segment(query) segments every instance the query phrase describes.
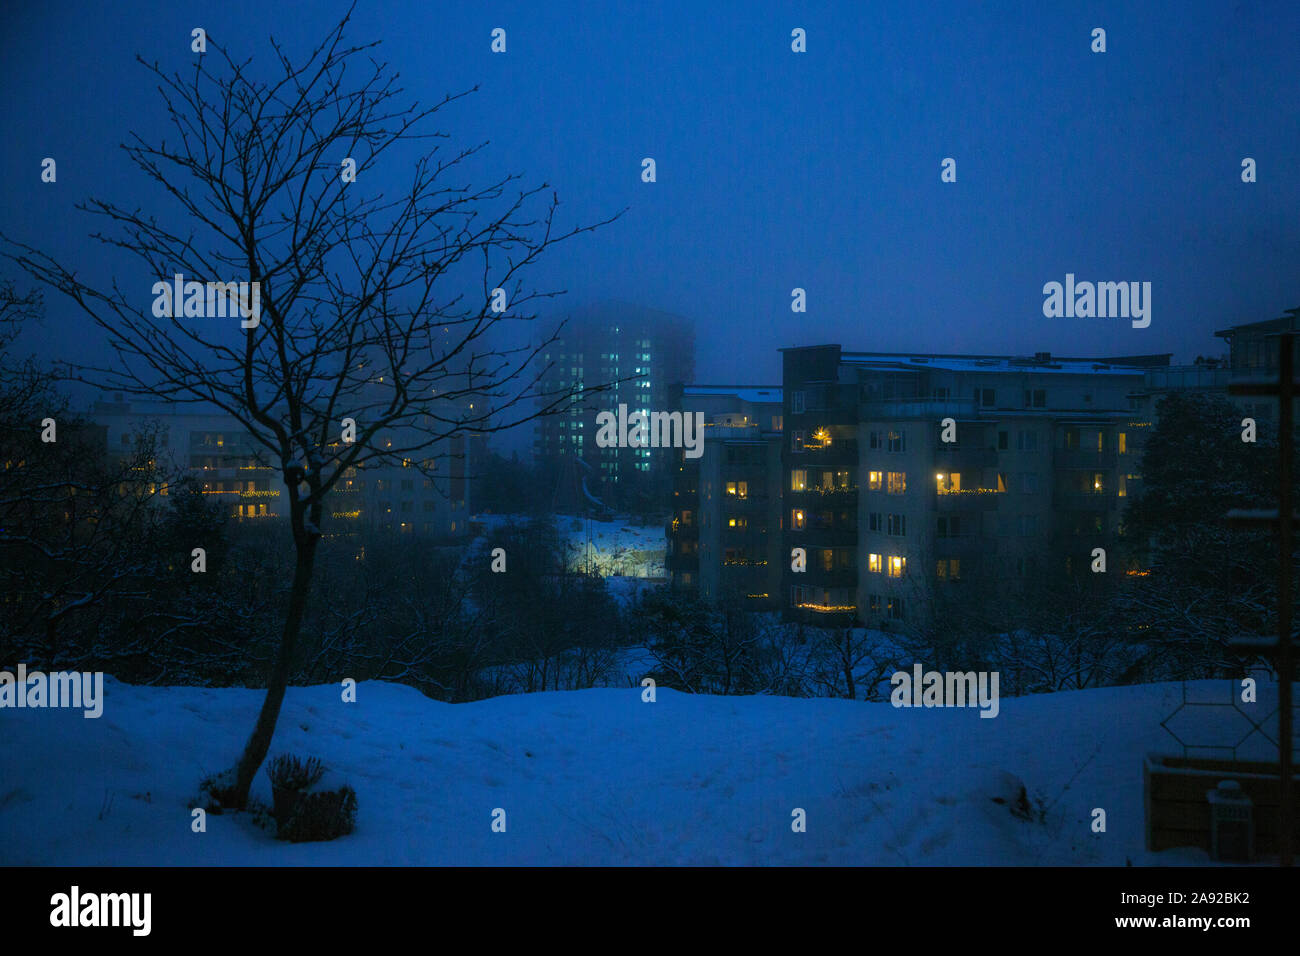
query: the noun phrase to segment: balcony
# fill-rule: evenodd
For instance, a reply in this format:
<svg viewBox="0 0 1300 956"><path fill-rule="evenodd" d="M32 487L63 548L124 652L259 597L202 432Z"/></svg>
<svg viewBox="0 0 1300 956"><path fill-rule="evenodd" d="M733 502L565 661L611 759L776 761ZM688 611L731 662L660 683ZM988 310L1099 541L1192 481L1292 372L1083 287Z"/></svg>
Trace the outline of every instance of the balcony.
<svg viewBox="0 0 1300 956"><path fill-rule="evenodd" d="M856 501L858 489L857 485L829 488L808 486L801 490L788 492L790 499L797 505L810 509L817 507L818 503L828 505L842 505L846 506Z"/></svg>
<svg viewBox="0 0 1300 956"><path fill-rule="evenodd" d="M932 543L935 559L958 558L964 558L989 554L993 549L993 543L979 536L973 535L964 535L952 537L936 537Z"/></svg>
<svg viewBox="0 0 1300 956"><path fill-rule="evenodd" d="M971 398L966 400L912 399L867 401L860 403L860 417L865 421L872 421L911 418L929 418L937 421L945 417L962 418L977 417L978 411L975 400Z"/></svg>
<svg viewBox="0 0 1300 956"><path fill-rule="evenodd" d="M698 554L685 554L671 553L666 556L665 563L667 572L698 572L699 566Z"/></svg>
<svg viewBox="0 0 1300 956"><path fill-rule="evenodd" d="M1058 448L1054 450L1054 467L1065 469L1079 469L1102 470L1115 469L1118 458L1116 447L1112 446L1100 452L1094 448L1088 449L1070 449Z"/></svg>
<svg viewBox="0 0 1300 956"><path fill-rule="evenodd" d="M806 578L805 584L829 588L855 588L859 579L857 569L852 567L827 570L820 565L814 565L810 563L806 572L802 572L802 577Z"/></svg>
<svg viewBox="0 0 1300 956"><path fill-rule="evenodd" d="M685 524L678 519L673 519L665 524L665 535L670 540L697 540L699 536L698 526L693 522Z"/></svg>
<svg viewBox="0 0 1300 956"><path fill-rule="evenodd" d="M801 603L792 606L789 610L789 617L797 621L819 625L846 623L857 619L858 608L856 604L838 605L830 606L811 603Z"/></svg>
<svg viewBox="0 0 1300 956"><path fill-rule="evenodd" d="M767 495L750 494L745 496L724 494L720 498L721 504L724 511L740 510L750 512L766 508L770 501Z"/></svg>
<svg viewBox="0 0 1300 956"><path fill-rule="evenodd" d="M1117 510L1119 498L1112 492L1070 492L1057 492L1054 496L1054 504L1058 510L1098 512Z"/></svg>
<svg viewBox="0 0 1300 956"><path fill-rule="evenodd" d="M948 513L966 511L989 511L998 509L1000 497L1006 493L990 489L974 489L935 494L935 507L939 513Z"/></svg>
<svg viewBox="0 0 1300 956"><path fill-rule="evenodd" d="M941 443L935 451L934 462L936 472L956 472L965 474L970 471L996 467L997 462L997 449L980 446L957 447Z"/></svg>
<svg viewBox="0 0 1300 956"><path fill-rule="evenodd" d="M858 542L858 527L814 526L810 524L804 529L789 532L788 542L791 547L815 548L820 547L853 546Z"/></svg>
<svg viewBox="0 0 1300 956"><path fill-rule="evenodd" d="M799 467L798 463L801 459L807 461L811 467L837 462L856 464L858 457L858 441L854 439L835 439L825 445L811 445L805 444L802 451L790 450L787 462L790 467Z"/></svg>

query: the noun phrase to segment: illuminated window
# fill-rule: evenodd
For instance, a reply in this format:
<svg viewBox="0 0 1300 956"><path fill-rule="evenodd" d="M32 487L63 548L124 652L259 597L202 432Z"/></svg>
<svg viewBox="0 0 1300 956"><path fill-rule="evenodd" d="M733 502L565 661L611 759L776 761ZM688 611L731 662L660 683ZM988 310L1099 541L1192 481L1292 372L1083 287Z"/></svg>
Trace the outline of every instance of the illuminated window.
<svg viewBox="0 0 1300 956"><path fill-rule="evenodd" d="M804 469L794 469L791 473L791 491L804 491L807 487L807 471Z"/></svg>
<svg viewBox="0 0 1300 956"><path fill-rule="evenodd" d="M887 486L886 490L888 494L901 494L905 493L906 487L906 474L903 472L889 472L887 476Z"/></svg>
<svg viewBox="0 0 1300 956"><path fill-rule="evenodd" d="M871 553L868 556L868 570L873 573L881 573L883 568L883 560L881 554Z"/></svg>
<svg viewBox="0 0 1300 956"><path fill-rule="evenodd" d="M747 518L742 516L740 517L732 517L728 519L728 528L743 530L747 527Z"/></svg>
<svg viewBox="0 0 1300 956"><path fill-rule="evenodd" d="M882 481L883 473L879 471L869 471L869 490L880 490L882 486Z"/></svg>
<svg viewBox="0 0 1300 956"><path fill-rule="evenodd" d="M906 558L899 556L890 556L888 560L888 576L892 578L899 578L903 577L906 571Z"/></svg>
<svg viewBox="0 0 1300 956"><path fill-rule="evenodd" d="M791 526L792 530L803 530L806 526L805 512L799 508L792 511L792 519Z"/></svg>
<svg viewBox="0 0 1300 956"><path fill-rule="evenodd" d="M822 561L822 569L826 571L832 571L834 568L834 551L831 549L823 549L821 553Z"/></svg>
<svg viewBox="0 0 1300 956"><path fill-rule="evenodd" d="M1127 453L1127 437L1125 432L1118 432L1118 454L1122 455Z"/></svg>
<svg viewBox="0 0 1300 956"><path fill-rule="evenodd" d="M942 495L961 492L961 477L960 473L954 472L936 474L936 488L937 494Z"/></svg>

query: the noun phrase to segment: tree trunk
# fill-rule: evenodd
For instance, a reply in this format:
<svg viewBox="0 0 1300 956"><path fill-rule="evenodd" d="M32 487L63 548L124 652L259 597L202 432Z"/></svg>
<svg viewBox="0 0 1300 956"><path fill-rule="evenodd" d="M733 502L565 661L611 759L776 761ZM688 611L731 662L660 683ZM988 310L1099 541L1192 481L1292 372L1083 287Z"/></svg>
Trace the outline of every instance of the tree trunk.
<svg viewBox="0 0 1300 956"><path fill-rule="evenodd" d="M318 539L308 535L297 547L296 563L287 617L283 629L281 642L258 721L244 749L236 769L236 781L225 802L232 808L242 809L246 806L251 785L269 750L287 687L288 677L309 591Z"/></svg>

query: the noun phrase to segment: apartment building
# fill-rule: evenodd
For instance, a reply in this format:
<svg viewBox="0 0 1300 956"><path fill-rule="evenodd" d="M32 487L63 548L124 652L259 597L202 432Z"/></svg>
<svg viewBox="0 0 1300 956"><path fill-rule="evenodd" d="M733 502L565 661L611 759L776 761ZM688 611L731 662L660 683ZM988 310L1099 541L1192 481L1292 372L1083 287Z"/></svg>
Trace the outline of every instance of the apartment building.
<svg viewBox="0 0 1300 956"><path fill-rule="evenodd" d="M672 586L696 591L710 601L735 600L755 609L779 608L781 588L780 554L782 389L770 386L718 386L690 385L674 388L670 402L688 414L704 414L703 453L697 458L686 457L684 449L676 449L672 488L672 514L667 529L667 565Z"/></svg>
<svg viewBox="0 0 1300 956"><path fill-rule="evenodd" d="M1150 426L1136 399L1149 370L1169 365L1169 354L1100 358L852 352L830 345L783 350L782 532L783 606L789 617L827 625L855 622L884 628L928 612L938 587L1012 587L1051 560L1065 573L1086 572L1093 547L1107 547L1116 537L1125 497L1138 488L1140 447ZM790 555L802 548L807 570L794 571Z"/></svg>
<svg viewBox="0 0 1300 956"><path fill-rule="evenodd" d="M559 508L585 502L589 494L612 508L659 508L670 485L674 456L664 448L598 447L596 417L600 411L616 411L620 405L642 411L673 410L671 387L694 377L694 334L691 322L677 315L620 302L606 302L569 314L557 340L542 353L547 372L539 385L550 401L569 391L582 391L609 384L561 414L543 416L536 422L534 458L560 487Z"/></svg>
<svg viewBox="0 0 1300 956"><path fill-rule="evenodd" d="M104 428L109 453L124 454L132 450L143 431L157 432L157 451L166 470L195 476L203 493L223 503L235 521L273 520L288 516L287 493L279 467L234 417L185 404L129 401L116 394L111 401L96 402L87 417ZM391 465L349 469L332 491L326 504L323 531L327 536L350 536L363 531L382 534L420 534L433 537L460 537L468 534L470 447L472 436L458 436L427 453L426 463L435 476L426 478L409 458ZM397 430L378 436L381 446L404 448L403 435ZM160 497L168 495L168 487L159 488Z"/></svg>

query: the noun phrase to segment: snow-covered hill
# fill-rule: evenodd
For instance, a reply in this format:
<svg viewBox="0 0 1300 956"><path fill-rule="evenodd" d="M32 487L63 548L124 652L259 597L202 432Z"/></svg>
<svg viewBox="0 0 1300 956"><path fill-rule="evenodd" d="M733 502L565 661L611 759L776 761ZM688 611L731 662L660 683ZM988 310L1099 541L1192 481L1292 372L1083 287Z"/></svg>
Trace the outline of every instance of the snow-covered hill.
<svg viewBox="0 0 1300 956"><path fill-rule="evenodd" d="M1144 852L1141 762L1144 752L1174 750L1159 724L1181 697L1179 684L1118 688L1003 700L997 719L981 719L975 709L903 709L844 700L693 696L660 689L655 703L642 702L640 689L609 689L513 696L460 705L438 703L403 685L361 683L356 703L343 703L338 686L290 688L271 753L313 754L348 777L360 797L356 833L331 843L285 845L251 824L246 815L209 816L207 833L193 834L187 802L204 774L230 765L248 735L263 695L256 690L132 687L109 678L102 718L85 720L80 711L0 710L0 863L73 865L511 864L1125 864L1205 863L1201 851ZM1051 806L1044 823L1016 818L1007 806L1013 775ZM1094 835L1088 825L1095 806L1107 810L1108 831ZM806 811L806 833L791 832L794 809ZM495 808L506 810L506 833L490 829ZM1196 685L1222 697L1225 682ZM270 800L264 772L254 794Z"/></svg>

